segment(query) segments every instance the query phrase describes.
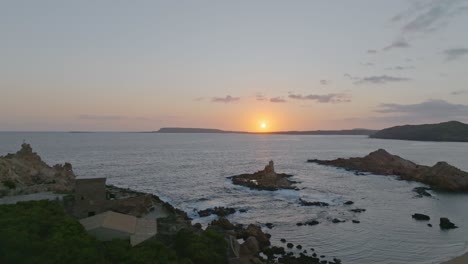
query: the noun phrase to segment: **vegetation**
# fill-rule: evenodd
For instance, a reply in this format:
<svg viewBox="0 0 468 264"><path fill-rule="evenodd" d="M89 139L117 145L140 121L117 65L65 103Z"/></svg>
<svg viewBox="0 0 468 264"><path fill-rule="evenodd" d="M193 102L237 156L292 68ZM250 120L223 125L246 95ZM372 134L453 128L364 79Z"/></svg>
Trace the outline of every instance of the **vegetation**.
<svg viewBox="0 0 468 264"><path fill-rule="evenodd" d="M468 142L468 125L460 122L452 121L438 124L414 125L397 126L395 127L387 128L377 132L371 136L372 138L391 139L411 140L424 141L443 141L464 142Z"/></svg>
<svg viewBox="0 0 468 264"><path fill-rule="evenodd" d="M1 182L3 183L2 184L9 189L15 189L16 187L16 185L14 181L10 180L5 180Z"/></svg>
<svg viewBox="0 0 468 264"><path fill-rule="evenodd" d="M65 214L61 203L48 201L34 201L30 202L22 202L15 205L0 205L0 263L65 263L69 264L80 263L130 263L143 264L147 263L178 264L226 263L226 243L220 235L206 230L200 234L195 234L189 231L181 231L176 235L174 247L168 247L156 240L149 240L135 247L131 247L128 241L116 240L105 242L98 241L93 237L87 234L79 222Z"/></svg>

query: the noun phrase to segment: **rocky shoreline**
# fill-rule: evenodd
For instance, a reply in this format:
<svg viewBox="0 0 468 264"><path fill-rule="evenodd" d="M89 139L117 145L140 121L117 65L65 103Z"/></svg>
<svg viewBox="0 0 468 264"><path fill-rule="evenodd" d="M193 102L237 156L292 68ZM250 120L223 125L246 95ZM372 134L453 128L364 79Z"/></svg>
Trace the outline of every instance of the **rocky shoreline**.
<svg viewBox="0 0 468 264"><path fill-rule="evenodd" d="M370 153L366 157L351 158L345 159L341 158L333 160L326 160L310 159L306 162L342 168L359 173L365 172L383 175L394 175L399 176L401 180L415 181L427 184L433 188L449 191L468 191L468 173L461 170L445 162L437 162L433 167L416 164L410 161L389 153L382 149ZM424 196L431 195L422 189L416 189L419 195Z"/></svg>

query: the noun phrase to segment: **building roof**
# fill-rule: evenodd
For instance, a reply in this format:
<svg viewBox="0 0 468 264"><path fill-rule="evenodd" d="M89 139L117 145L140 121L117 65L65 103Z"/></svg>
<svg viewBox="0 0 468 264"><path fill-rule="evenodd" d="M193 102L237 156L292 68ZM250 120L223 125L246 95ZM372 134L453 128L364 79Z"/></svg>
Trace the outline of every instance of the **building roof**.
<svg viewBox="0 0 468 264"><path fill-rule="evenodd" d="M140 243L153 236L157 234L157 225L155 219L140 219L130 215L127 215L110 211L106 211L106 212L93 216L85 218L80 220L80 223L85 227L86 231L90 231L101 228L112 230L120 232L126 233L130 236L130 241L133 246Z"/></svg>

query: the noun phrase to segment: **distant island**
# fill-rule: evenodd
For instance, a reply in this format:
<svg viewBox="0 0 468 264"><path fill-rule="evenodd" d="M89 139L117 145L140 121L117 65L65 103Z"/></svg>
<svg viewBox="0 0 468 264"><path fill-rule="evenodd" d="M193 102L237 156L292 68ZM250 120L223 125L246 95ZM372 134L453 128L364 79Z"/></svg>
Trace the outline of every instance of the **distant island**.
<svg viewBox="0 0 468 264"><path fill-rule="evenodd" d="M437 141L460 142L468 142L468 125L457 121L450 121L437 124L410 125L398 126L387 128L370 135L371 138L386 139L411 140L420 141Z"/></svg>
<svg viewBox="0 0 468 264"><path fill-rule="evenodd" d="M186 128L170 127L162 128L152 133L226 133L249 134L266 134L295 135L370 135L376 132L375 130L363 129L339 130L323 130L301 131L288 131L266 132L253 132L231 131L227 131L218 129L198 128Z"/></svg>

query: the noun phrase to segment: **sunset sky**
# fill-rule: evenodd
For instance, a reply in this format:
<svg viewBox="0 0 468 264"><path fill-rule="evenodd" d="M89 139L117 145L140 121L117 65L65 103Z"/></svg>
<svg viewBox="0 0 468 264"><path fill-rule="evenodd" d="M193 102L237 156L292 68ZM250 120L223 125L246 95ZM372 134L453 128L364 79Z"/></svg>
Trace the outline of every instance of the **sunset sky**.
<svg viewBox="0 0 468 264"><path fill-rule="evenodd" d="M0 131L150 131L169 126L214 128L249 131L379 128L406 123L418 124L454 120L468 122L468 0L447 0L401 1L397 0L287 1L264 0L213 1L64 1L0 0Z"/></svg>

